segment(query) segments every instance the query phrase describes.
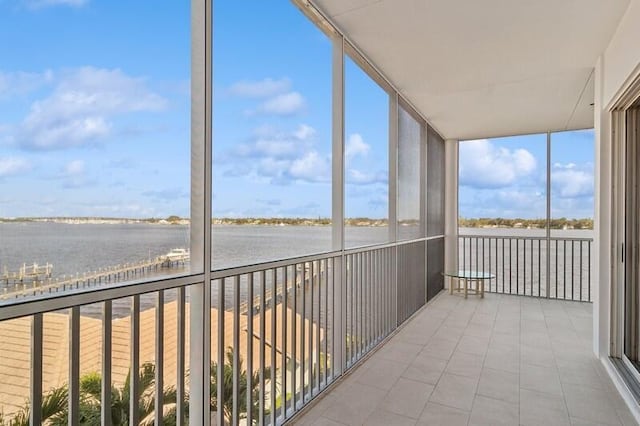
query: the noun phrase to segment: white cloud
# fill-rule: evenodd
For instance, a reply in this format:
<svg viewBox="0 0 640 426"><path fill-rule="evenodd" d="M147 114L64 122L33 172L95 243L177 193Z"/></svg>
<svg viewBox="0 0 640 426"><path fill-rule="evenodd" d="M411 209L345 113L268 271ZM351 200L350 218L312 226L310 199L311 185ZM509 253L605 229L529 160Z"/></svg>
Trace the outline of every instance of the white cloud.
<svg viewBox="0 0 640 426"><path fill-rule="evenodd" d="M369 153L371 146L365 143L361 135L357 133L349 135L345 148L345 161L348 162L353 158L360 155L365 156Z"/></svg>
<svg viewBox="0 0 640 426"><path fill-rule="evenodd" d="M325 154L315 147L316 130L311 126L304 124L299 124L296 128L290 131L284 131L268 126L262 126L253 131L253 140L237 145L233 152L218 158L218 164L225 168L223 175L231 177L244 177L263 183L288 184L292 182L306 182L311 183L330 182L331 176L331 154Z"/></svg>
<svg viewBox="0 0 640 426"><path fill-rule="evenodd" d="M0 179L4 177L10 176L22 173L30 170L31 167L29 162L25 159L14 157L0 157Z"/></svg>
<svg viewBox="0 0 640 426"><path fill-rule="evenodd" d="M147 88L144 79L131 77L116 69L111 70L88 67L63 72L56 87L49 96L33 103L27 116L20 125L16 141L23 147L29 149L56 149L83 145L107 137L113 128L112 118L118 115L134 112L147 111L160 111L166 107L167 101Z"/></svg>
<svg viewBox="0 0 640 426"><path fill-rule="evenodd" d="M63 165L57 178L61 180L64 188L78 188L96 184L97 183L96 179L89 177L86 168L85 160L73 160Z"/></svg>
<svg viewBox="0 0 640 426"><path fill-rule="evenodd" d="M310 126L303 124L301 124L298 128L293 134L297 139L302 140L307 140L315 136L316 132L314 128Z"/></svg>
<svg viewBox="0 0 640 426"><path fill-rule="evenodd" d="M306 102L303 96L299 93L294 91L278 95L266 101L259 106L257 112L267 114L280 115L287 116L296 114L302 111L306 107Z"/></svg>
<svg viewBox="0 0 640 426"><path fill-rule="evenodd" d="M502 147L497 147L487 140L478 140L460 143L460 156L459 160L460 170L460 184L477 188L497 188L509 186L514 183L520 178L531 175L535 171L537 166L535 157L528 151L524 149L516 149L512 150Z"/></svg>
<svg viewBox="0 0 640 426"><path fill-rule="evenodd" d="M253 98L259 98L272 96L289 91L291 87L291 81L286 78L275 80L271 78L266 78L259 81L241 81L234 84L229 88L229 93L235 96Z"/></svg>
<svg viewBox="0 0 640 426"><path fill-rule="evenodd" d="M368 185L378 183L388 183L388 176L386 172L381 171L368 173L355 169L348 169L346 178L347 184L362 185Z"/></svg>
<svg viewBox="0 0 640 426"><path fill-rule="evenodd" d="M63 175L69 177L83 175L85 171L85 162L82 160L75 160L66 164L63 171Z"/></svg>
<svg viewBox="0 0 640 426"><path fill-rule="evenodd" d="M54 77L53 72L49 70L42 73L18 72L4 72L0 71L0 100L22 95L32 92L53 81Z"/></svg>
<svg viewBox="0 0 640 426"><path fill-rule="evenodd" d="M593 168L588 165L580 167L573 163L565 164L556 163L553 166L551 177L552 191L552 195L562 198L588 197L593 195L594 185L594 181Z"/></svg>
<svg viewBox="0 0 640 426"><path fill-rule="evenodd" d="M297 179L314 182L326 182L330 181L331 171L331 163L330 158L324 157L314 150L306 153L303 157L297 159L292 162L289 171L292 178Z"/></svg>
<svg viewBox="0 0 640 426"><path fill-rule="evenodd" d="M238 146L236 152L240 155L246 157L250 157L263 155L270 156L290 156L295 154L297 150L295 141L290 140L270 139L260 139L251 144L243 144Z"/></svg>
<svg viewBox="0 0 640 426"><path fill-rule="evenodd" d="M498 217L515 218L540 218L545 216L546 208L546 197L544 192L537 191L532 188L527 188L521 189L515 188L499 189L481 190L469 188L460 188L460 216L467 217L490 217L494 218Z"/></svg>
<svg viewBox="0 0 640 426"><path fill-rule="evenodd" d="M293 158L310 149L314 137L316 133L315 129L305 124L300 124L295 130L287 132L280 131L268 126L263 126L254 130L255 139L250 142L238 144L235 149L234 154L244 157L280 157Z"/></svg>
<svg viewBox="0 0 640 426"><path fill-rule="evenodd" d="M283 181L285 173L289 168L291 164L291 160L281 159L270 157L265 157L258 162L258 166L255 171L256 177L269 181L274 180L279 182Z"/></svg>

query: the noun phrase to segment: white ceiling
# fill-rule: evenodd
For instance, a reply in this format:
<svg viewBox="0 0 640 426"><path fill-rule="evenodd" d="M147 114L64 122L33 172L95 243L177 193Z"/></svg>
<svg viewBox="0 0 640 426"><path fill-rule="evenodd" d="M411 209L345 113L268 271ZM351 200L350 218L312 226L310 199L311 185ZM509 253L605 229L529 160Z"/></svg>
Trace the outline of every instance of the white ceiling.
<svg viewBox="0 0 640 426"><path fill-rule="evenodd" d="M420 111L445 138L466 139L593 127L593 68L597 58L606 47L630 0L315 0L314 4L328 16L333 22Z"/></svg>

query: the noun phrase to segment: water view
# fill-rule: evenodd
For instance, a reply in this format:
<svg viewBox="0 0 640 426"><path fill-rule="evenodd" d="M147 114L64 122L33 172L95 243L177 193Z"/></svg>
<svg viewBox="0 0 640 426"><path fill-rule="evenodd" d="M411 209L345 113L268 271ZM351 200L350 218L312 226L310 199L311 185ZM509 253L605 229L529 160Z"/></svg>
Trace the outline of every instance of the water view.
<svg viewBox="0 0 640 426"><path fill-rule="evenodd" d="M43 222L24 222L0 223L0 276L4 270L13 272L25 265L52 263L54 277L75 275L107 267L146 260L167 254L173 248L189 248L189 227L184 225L134 224L74 224ZM213 230L213 249L212 260L215 270L236 266L331 251L331 229L327 226L250 226L214 225ZM351 227L347 230L350 246L363 246L386 241L388 231L386 227Z"/></svg>

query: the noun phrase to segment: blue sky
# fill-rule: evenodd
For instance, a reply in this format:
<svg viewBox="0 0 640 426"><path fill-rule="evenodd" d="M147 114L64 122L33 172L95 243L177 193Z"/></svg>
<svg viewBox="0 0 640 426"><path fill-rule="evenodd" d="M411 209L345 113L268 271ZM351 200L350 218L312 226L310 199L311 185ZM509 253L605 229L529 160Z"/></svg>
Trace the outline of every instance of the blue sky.
<svg viewBox="0 0 640 426"><path fill-rule="evenodd" d="M96 0L0 0L0 93L0 217L47 216L165 217L173 214L189 216L190 163L190 12L188 2L135 2ZM330 217L331 211L331 42L288 1L243 3L219 1L214 4L214 215L220 217ZM388 177L388 95L348 58L345 63L346 216L387 217ZM477 142L475 156L484 154L485 161L467 164L461 147L461 213L470 216L496 215L535 216L545 213L539 201L544 197L544 145L535 136ZM559 135L554 155L554 215L579 216L592 210L592 134ZM574 141L591 144L584 158L573 149ZM512 160L524 167L514 171Z"/></svg>
<svg viewBox="0 0 640 426"><path fill-rule="evenodd" d="M172 214L188 215L189 209L189 144L190 12L183 2L169 2L160 7L151 2L98 1L90 0L0 0L0 106L0 216L123 216L142 217Z"/></svg>
<svg viewBox="0 0 640 426"><path fill-rule="evenodd" d="M214 215L225 217L268 216L331 217L331 54L330 40L288 2L252 2L250 15L235 2L217 2L214 17L214 162ZM388 158L388 95L382 90L348 58L345 62L345 81L346 193L345 212L348 217L363 216L380 218L387 216Z"/></svg>
<svg viewBox="0 0 640 426"><path fill-rule="evenodd" d="M459 153L460 160L459 181L459 201L460 217L542 218L546 217L546 134L539 134L504 138L461 142ZM592 129L566 132L553 133L551 139L551 218L592 218L594 213L593 196L594 170L594 135Z"/></svg>
<svg viewBox="0 0 640 426"><path fill-rule="evenodd" d="M0 216L97 216L136 217L189 215L190 37L190 9L186 2L155 3L94 0L0 0L0 38L20 42L0 44L0 212ZM331 43L289 2L251 2L252 14L239 2L216 2L214 56L214 214L218 216L331 216ZM346 135L348 139L347 214L355 216L386 217L387 171L387 95L353 64L347 61L348 89Z"/></svg>

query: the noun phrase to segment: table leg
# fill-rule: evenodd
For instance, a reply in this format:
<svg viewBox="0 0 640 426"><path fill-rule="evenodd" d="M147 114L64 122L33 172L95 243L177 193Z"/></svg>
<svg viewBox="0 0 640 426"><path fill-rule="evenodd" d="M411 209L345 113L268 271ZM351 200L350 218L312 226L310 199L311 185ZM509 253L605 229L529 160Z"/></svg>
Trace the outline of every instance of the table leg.
<svg viewBox="0 0 640 426"><path fill-rule="evenodd" d="M449 290L450 294L453 294L453 279L454 281L453 277L450 276L449 279Z"/></svg>
<svg viewBox="0 0 640 426"><path fill-rule="evenodd" d="M462 281L463 281L464 291L464 298L467 299L468 293L468 283L466 278L463 278Z"/></svg>
<svg viewBox="0 0 640 426"><path fill-rule="evenodd" d="M484 280L481 280L480 284L481 288L480 292L481 296L481 298L484 298Z"/></svg>

